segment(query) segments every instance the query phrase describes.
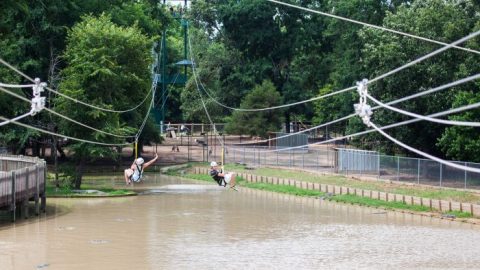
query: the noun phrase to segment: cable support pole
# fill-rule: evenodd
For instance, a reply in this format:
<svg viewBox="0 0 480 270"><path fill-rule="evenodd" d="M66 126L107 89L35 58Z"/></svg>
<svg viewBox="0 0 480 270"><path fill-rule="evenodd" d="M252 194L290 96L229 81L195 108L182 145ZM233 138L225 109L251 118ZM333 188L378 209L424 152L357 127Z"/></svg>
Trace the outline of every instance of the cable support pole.
<svg viewBox="0 0 480 270"><path fill-rule="evenodd" d="M353 23L368 27L401 35L428 42L433 43L440 45L447 45L448 43L443 42L431 39L408 33L383 27L359 21L336 15L331 14L296 5L283 2L275 0L266 0L266 1L298 9L309 12L314 13L333 18ZM456 43L453 47L457 49L477 54L480 54L480 51L463 47L457 46L456 47Z"/></svg>

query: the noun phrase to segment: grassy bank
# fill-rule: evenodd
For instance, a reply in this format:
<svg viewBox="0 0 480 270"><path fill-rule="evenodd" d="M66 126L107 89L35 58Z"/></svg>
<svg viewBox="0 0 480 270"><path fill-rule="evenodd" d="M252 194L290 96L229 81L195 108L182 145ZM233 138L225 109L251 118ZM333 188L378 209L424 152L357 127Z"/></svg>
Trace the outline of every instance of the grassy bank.
<svg viewBox="0 0 480 270"><path fill-rule="evenodd" d="M225 166L227 171L233 171L239 173L248 173L260 176L265 176L299 180L308 182L332 185L376 191L385 192L420 197L430 199L448 200L467 203L480 203L480 194L464 191L449 189L441 189L433 187L410 186L392 183L388 183L381 181L363 181L352 179L339 175L323 175L302 171L297 171L275 168L260 168L246 169L244 165L231 164ZM195 166L200 166L207 167L207 165L199 163Z"/></svg>
<svg viewBox="0 0 480 270"><path fill-rule="evenodd" d="M411 205L401 202L384 201L355 195L351 194L337 195L326 197L325 193L320 191L303 189L297 187L284 185L277 185L265 183L252 183L246 181L240 177L237 177L237 181L239 186L256 189L294 195L298 196L319 197L324 197L329 200L337 202L353 204L364 206L373 207L391 210L403 210L417 212L436 212L435 210L425 206L415 205ZM185 173L181 174L179 170L170 170L165 173L170 175L179 176L186 178L214 183L212 179L209 175L195 174ZM471 218L472 214L456 211L451 211L447 212L441 212L441 214L454 216L458 218ZM329 178L332 176L326 176Z"/></svg>
<svg viewBox="0 0 480 270"><path fill-rule="evenodd" d="M123 189L115 189L106 187L90 186L86 185L81 188L82 191L91 190L98 190L100 193L83 193L75 192L71 189L65 188L57 188L51 185L47 185L46 189L46 193L47 197L107 197L124 196L135 195L136 193L132 191Z"/></svg>
<svg viewBox="0 0 480 270"><path fill-rule="evenodd" d="M116 188L115 183L117 176L112 176L111 174L99 175L84 175L81 187L80 192L74 190L69 186L70 181L66 180L63 176L60 177L59 182L60 187L58 188L56 187L55 182L51 173L48 178L46 189L46 195L52 197L107 197L124 196L135 195L136 193L130 190L124 189L120 189ZM88 193L81 193L88 190L94 190L100 192Z"/></svg>

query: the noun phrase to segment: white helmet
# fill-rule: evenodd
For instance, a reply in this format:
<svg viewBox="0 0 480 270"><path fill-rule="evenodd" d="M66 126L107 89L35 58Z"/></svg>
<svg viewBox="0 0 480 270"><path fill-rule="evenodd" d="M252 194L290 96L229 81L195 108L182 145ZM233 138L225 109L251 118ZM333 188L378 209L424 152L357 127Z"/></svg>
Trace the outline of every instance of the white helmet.
<svg viewBox="0 0 480 270"><path fill-rule="evenodd" d="M210 163L211 167L213 167L218 166L217 162L213 161Z"/></svg>
<svg viewBox="0 0 480 270"><path fill-rule="evenodd" d="M144 159L140 157L141 158L137 158L135 162L137 165L142 165L144 163Z"/></svg>

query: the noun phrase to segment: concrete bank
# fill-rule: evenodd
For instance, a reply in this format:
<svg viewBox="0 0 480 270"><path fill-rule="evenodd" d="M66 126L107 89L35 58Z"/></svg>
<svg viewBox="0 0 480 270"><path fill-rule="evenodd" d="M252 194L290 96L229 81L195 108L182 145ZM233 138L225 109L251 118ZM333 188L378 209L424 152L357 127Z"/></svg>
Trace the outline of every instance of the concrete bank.
<svg viewBox="0 0 480 270"><path fill-rule="evenodd" d="M238 173L237 175L249 182L256 183L265 183L277 185L283 185L292 186L303 189L312 190L316 190L337 195L348 194L386 201L398 202L402 202L408 205L416 205L425 206L442 212L451 211L458 211L473 214L471 216L480 217L480 205L476 204L442 200L425 198L413 196L376 191L362 189L316 183L308 182L299 180L274 177L260 176L247 173ZM195 167L193 171L196 174L208 174L208 168Z"/></svg>

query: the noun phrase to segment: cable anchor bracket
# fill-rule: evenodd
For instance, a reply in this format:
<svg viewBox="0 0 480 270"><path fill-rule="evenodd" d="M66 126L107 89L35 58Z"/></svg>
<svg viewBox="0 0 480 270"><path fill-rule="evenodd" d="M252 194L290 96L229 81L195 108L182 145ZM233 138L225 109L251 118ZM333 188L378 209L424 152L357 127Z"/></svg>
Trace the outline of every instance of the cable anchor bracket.
<svg viewBox="0 0 480 270"><path fill-rule="evenodd" d="M45 107L45 97L41 97L41 93L44 92L44 88L48 85L44 82L41 82L39 78L35 78L35 83L32 88L33 92L32 91L33 96L31 100L31 110L30 112L32 116L42 111Z"/></svg>
<svg viewBox="0 0 480 270"><path fill-rule="evenodd" d="M362 119L363 123L369 127L371 127L371 125L370 118L373 113L371 106L367 104L368 84L368 79L363 79L362 81L358 82L357 83L357 91L360 96L359 101L359 103L355 104L354 105L355 113Z"/></svg>

